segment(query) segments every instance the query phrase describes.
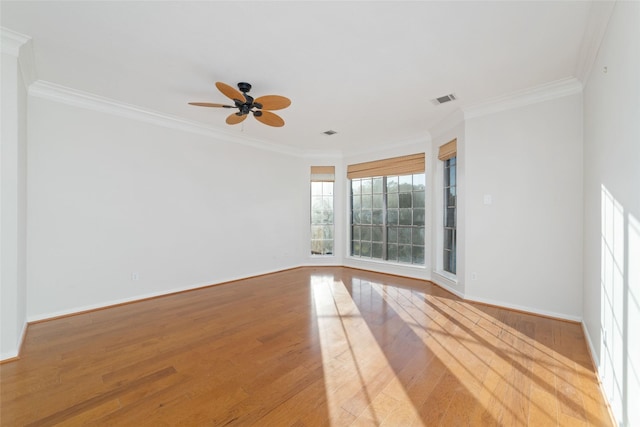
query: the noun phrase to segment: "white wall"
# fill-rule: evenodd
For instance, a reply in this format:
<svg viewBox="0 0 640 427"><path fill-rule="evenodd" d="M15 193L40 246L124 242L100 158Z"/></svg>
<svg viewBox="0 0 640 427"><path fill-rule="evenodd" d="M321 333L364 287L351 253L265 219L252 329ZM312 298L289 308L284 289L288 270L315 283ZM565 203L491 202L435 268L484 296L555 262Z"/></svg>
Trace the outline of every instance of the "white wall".
<svg viewBox="0 0 640 427"><path fill-rule="evenodd" d="M31 96L29 106L28 193L29 213L28 257L29 261L28 318L34 320L158 294L284 269L302 264L304 251L299 235L308 223L303 216L294 214L308 205L308 171L301 162L286 155L179 130Z"/></svg>
<svg viewBox="0 0 640 427"><path fill-rule="evenodd" d="M26 88L22 73L20 55L26 55L25 39L20 40L20 34L15 38L3 29L2 40L2 78L1 113L2 127L0 153L1 162L0 167L1 179L0 216L0 323L0 360L17 356L26 324L26 171Z"/></svg>
<svg viewBox="0 0 640 427"><path fill-rule="evenodd" d="M465 296L470 299L543 314L578 320L581 316L582 284L582 176L581 94L575 94L502 111L470 118L465 123L464 173L466 177L465 214ZM491 198L491 204L485 204L485 197Z"/></svg>
<svg viewBox="0 0 640 427"><path fill-rule="evenodd" d="M630 426L640 425L640 305L640 45L640 3L617 1L584 93L584 299L582 308L584 323L606 394L618 422Z"/></svg>

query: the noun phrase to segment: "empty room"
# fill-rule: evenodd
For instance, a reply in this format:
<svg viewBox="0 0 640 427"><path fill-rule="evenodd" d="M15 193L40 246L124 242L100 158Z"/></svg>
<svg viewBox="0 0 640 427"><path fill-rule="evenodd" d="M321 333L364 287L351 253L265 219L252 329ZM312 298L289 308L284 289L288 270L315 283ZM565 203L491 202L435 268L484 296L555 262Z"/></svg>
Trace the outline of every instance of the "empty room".
<svg viewBox="0 0 640 427"><path fill-rule="evenodd" d="M94 425L273 426L640 426L640 1L62 1L2 1L0 289L0 426Z"/></svg>

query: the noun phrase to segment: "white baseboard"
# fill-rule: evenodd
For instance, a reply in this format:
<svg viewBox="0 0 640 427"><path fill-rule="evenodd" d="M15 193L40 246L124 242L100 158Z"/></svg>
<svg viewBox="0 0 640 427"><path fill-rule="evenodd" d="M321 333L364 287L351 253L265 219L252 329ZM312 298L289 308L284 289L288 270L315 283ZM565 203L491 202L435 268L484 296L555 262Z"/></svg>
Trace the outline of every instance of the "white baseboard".
<svg viewBox="0 0 640 427"><path fill-rule="evenodd" d="M462 298L469 302L475 302L499 307L547 317L570 321L580 323L582 323L582 317L565 313L553 312L554 311L542 310L537 308L508 303L485 298L466 295Z"/></svg>
<svg viewBox="0 0 640 427"><path fill-rule="evenodd" d="M113 300L102 303L80 306L58 311L30 315L26 318L28 323L43 321L58 317L79 314L84 312L102 309L122 304L130 303L152 298L160 297L182 292L213 286L257 276L275 273L299 267L301 266L290 266L274 270L270 270L252 273L250 276L237 276L225 278L214 282L203 282L174 288L168 289L158 292L136 295L131 297Z"/></svg>
<svg viewBox="0 0 640 427"><path fill-rule="evenodd" d="M22 330L20 334L20 337L16 345L16 348L9 351L4 352L0 354L0 361L16 358L20 357L20 350L24 342L26 335L28 323L26 322L22 325Z"/></svg>

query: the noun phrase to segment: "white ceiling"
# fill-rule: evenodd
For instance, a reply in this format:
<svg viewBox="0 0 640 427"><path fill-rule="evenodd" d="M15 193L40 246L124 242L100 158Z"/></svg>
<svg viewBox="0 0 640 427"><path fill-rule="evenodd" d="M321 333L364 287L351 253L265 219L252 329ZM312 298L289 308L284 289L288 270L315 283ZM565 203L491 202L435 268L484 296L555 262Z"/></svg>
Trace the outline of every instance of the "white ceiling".
<svg viewBox="0 0 640 427"><path fill-rule="evenodd" d="M1 26L32 37L37 78L153 111L296 149L355 152L421 138L436 124L453 111L548 82L577 75L582 41L588 37L590 2L572 1L471 1L411 1L234 2L205 1L71 1L1 1ZM291 107L278 112L286 121L284 128L271 128L251 118L233 128L223 123L230 110L187 106L188 101L223 102L228 101L213 85L218 80L233 85L242 80L253 84L252 95L280 94L292 99ZM430 99L454 92L458 101L434 107ZM329 137L322 133L330 129L339 132Z"/></svg>

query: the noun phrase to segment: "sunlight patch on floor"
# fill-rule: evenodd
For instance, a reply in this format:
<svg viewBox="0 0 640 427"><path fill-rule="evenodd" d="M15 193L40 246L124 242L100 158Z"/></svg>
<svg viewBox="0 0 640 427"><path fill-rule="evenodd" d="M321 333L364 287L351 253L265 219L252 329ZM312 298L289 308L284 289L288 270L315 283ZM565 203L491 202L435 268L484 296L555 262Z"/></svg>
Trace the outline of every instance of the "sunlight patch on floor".
<svg viewBox="0 0 640 427"><path fill-rule="evenodd" d="M413 404L386 358L383 352L344 285L341 281L335 281L333 276L312 276L311 285L318 329L321 341L326 394L331 424L336 426L348 424L352 422L377 425L394 424L399 419L408 425L412 422L422 425L420 418Z"/></svg>

